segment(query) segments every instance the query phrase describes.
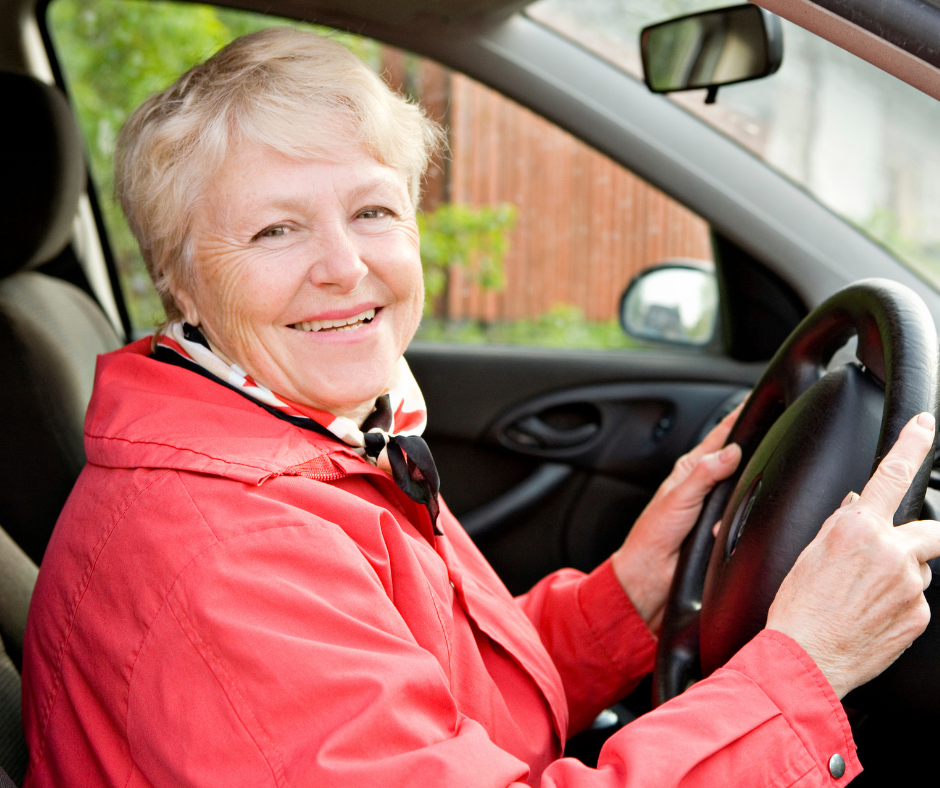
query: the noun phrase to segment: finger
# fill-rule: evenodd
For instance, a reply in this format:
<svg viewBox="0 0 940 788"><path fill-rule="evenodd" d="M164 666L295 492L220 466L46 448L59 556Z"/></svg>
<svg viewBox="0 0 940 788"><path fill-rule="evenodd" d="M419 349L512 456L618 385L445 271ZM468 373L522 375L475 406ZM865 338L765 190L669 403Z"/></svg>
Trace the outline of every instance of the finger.
<svg viewBox="0 0 940 788"><path fill-rule="evenodd" d="M902 538L906 540L911 552L918 562L923 564L927 561L940 556L940 522L929 520L911 522L897 527L894 531Z"/></svg>
<svg viewBox="0 0 940 788"><path fill-rule="evenodd" d="M688 477L709 454L714 454L724 447L734 423L747 399L737 406L719 422L697 446L689 452L678 459L667 479L656 494L666 494L685 482Z"/></svg>
<svg viewBox="0 0 940 788"><path fill-rule="evenodd" d="M925 592L928 589L932 580L932 571L929 565L923 562L919 567L922 579L922 587Z"/></svg>
<svg viewBox="0 0 940 788"><path fill-rule="evenodd" d="M699 445L690 453L694 456L696 460L705 455L718 450L725 444L732 428L747 399L738 405L717 424L709 432Z"/></svg>
<svg viewBox="0 0 940 788"><path fill-rule="evenodd" d="M741 459L741 448L736 444L730 444L719 451L705 456L695 467L684 482L676 486L670 493L672 504L679 509L690 508L700 506L705 497L718 482L727 478L733 473Z"/></svg>
<svg viewBox="0 0 940 788"><path fill-rule="evenodd" d="M935 424L933 414L923 413L906 423L892 449L883 459L861 494L861 499L872 506L876 514L890 519L893 515L907 491L916 473L932 446Z"/></svg>
<svg viewBox="0 0 940 788"><path fill-rule="evenodd" d="M844 507L854 502L860 498L859 494L854 492L855 491L850 491L843 500L840 506L840 508Z"/></svg>

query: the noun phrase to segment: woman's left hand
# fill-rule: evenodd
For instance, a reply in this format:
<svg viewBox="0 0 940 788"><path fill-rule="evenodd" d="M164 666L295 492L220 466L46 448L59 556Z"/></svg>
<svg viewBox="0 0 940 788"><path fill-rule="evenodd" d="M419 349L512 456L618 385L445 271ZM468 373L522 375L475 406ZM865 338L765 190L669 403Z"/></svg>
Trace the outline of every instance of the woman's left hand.
<svg viewBox="0 0 940 788"><path fill-rule="evenodd" d="M740 411L739 406L710 431L701 444L678 460L669 476L665 479L650 502L635 522L623 545L612 557L613 569L621 585L652 632L659 633L667 596L683 541L696 522L706 496L718 482L727 478L736 470L741 457L741 449L736 443L722 448Z"/></svg>

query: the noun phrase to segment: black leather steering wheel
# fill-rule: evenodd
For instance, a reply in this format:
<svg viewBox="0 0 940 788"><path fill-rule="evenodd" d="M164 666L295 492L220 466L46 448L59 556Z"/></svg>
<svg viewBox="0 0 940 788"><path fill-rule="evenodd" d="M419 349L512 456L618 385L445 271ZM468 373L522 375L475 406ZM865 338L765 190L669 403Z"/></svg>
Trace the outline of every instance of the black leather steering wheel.
<svg viewBox="0 0 940 788"><path fill-rule="evenodd" d="M667 603L654 672L654 701L657 705L683 692L694 681L715 671L764 627L768 609L782 581L800 553L851 489L859 493L908 420L921 411L938 412L938 343L936 326L925 304L911 289L889 280L869 278L842 289L806 317L777 352L751 394L728 439L742 447L742 459L737 474L714 488L696 525L683 546ZM845 698L846 705L868 711L884 708L940 713L940 581L935 581L926 593L934 615L926 632L883 674ZM895 525L919 518L934 456L929 454L895 516ZM854 334L858 337L857 362L825 372L832 357ZM712 527L721 518L717 539L712 536Z"/></svg>

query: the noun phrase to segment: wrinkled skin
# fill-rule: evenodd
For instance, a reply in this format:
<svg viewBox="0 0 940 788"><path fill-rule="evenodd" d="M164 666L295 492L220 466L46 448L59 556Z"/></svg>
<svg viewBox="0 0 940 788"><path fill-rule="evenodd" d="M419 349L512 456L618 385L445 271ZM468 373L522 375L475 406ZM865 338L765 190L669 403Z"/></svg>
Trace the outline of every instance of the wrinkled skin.
<svg viewBox="0 0 940 788"><path fill-rule="evenodd" d="M332 159L294 160L252 143L242 143L236 148L190 219L194 275L191 285L176 284L173 295L188 323L199 326L218 356L240 365L252 378L291 401L362 421L370 413L420 322L424 296L417 224L404 174L375 160L368 152L354 146L336 152ZM299 329L301 322L349 318L374 308L375 318L344 331Z"/></svg>
<svg viewBox="0 0 940 788"><path fill-rule="evenodd" d="M906 425L898 440L861 493L850 493L837 511L826 520L815 540L804 550L782 584L769 611L767 626L795 639L815 661L840 698L884 671L925 629L930 619L930 610L923 593L932 579L927 561L940 555L940 522L918 521L894 527L891 519L932 444L934 425L932 415L923 414Z"/></svg>

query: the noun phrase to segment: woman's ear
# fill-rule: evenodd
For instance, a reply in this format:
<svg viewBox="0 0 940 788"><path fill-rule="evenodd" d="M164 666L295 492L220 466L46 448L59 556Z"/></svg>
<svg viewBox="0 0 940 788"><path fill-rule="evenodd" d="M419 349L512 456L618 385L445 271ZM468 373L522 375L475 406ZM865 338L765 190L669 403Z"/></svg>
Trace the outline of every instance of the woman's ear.
<svg viewBox="0 0 940 788"><path fill-rule="evenodd" d="M185 321L189 324L195 327L199 326L201 321L193 298L184 289L175 287L171 289L171 294L179 310L182 314Z"/></svg>

